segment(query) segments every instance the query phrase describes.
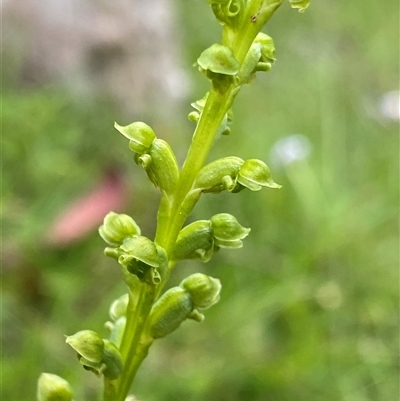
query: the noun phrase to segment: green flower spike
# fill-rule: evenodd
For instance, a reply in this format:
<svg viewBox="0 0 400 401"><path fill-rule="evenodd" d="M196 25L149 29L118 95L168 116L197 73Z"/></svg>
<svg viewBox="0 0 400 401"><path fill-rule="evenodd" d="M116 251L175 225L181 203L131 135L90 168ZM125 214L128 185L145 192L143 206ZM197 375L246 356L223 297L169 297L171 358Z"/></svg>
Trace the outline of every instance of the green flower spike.
<svg viewBox="0 0 400 401"><path fill-rule="evenodd" d="M128 272L137 276L141 281L146 280L146 275L150 270L150 279L154 284L158 284L162 280L157 269L160 265L158 251L156 245L149 238L142 236L137 236L132 238L128 238L119 248L120 255L118 261Z"/></svg>
<svg viewBox="0 0 400 401"><path fill-rule="evenodd" d="M100 226L99 231L100 236L102 237L104 241L111 245L116 245L114 246L122 245L124 239L135 236L140 235L141 232L139 227L133 219L129 216L125 214L118 214L113 212L109 212L104 219L103 225Z"/></svg>
<svg viewBox="0 0 400 401"><path fill-rule="evenodd" d="M213 234L216 246L223 248L232 248L234 249L243 247L242 239L246 237L250 233L250 228L246 228L240 225L234 216L226 213L223 213L212 216L211 221L213 230Z"/></svg>
<svg viewBox="0 0 400 401"><path fill-rule="evenodd" d="M220 297L221 284L219 279L214 278L201 273L193 274L182 281L179 286L186 290L191 295L194 307L194 308L205 309L210 307L219 301Z"/></svg>
<svg viewBox="0 0 400 401"><path fill-rule="evenodd" d="M151 127L146 124L142 122L135 122L130 124L126 126L120 126L115 121L114 126L123 136L130 140L129 146L131 150L137 153L142 154L146 152L150 147L156 136L154 132Z"/></svg>
<svg viewBox="0 0 400 401"><path fill-rule="evenodd" d="M38 379L37 400L40 401L73 401L73 394L72 389L68 382L60 377L56 375L47 373L42 373Z"/></svg>
<svg viewBox="0 0 400 401"><path fill-rule="evenodd" d="M260 160L256 159L250 159L245 161L238 174L237 182L243 186L253 191L257 191L262 189L262 187L277 188L281 188L281 185L277 184L272 180L270 171L268 167L265 163Z"/></svg>

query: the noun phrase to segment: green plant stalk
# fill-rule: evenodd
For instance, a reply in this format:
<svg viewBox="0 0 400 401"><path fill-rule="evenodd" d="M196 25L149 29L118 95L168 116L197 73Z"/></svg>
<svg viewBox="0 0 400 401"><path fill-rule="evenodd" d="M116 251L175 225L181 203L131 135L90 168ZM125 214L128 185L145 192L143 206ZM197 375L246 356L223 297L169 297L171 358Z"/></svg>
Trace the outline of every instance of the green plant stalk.
<svg viewBox="0 0 400 401"><path fill-rule="evenodd" d="M138 301L136 306L131 297L128 305L126 326L122 340L120 350L124 365L123 371L121 375L118 379L112 381L106 378L104 381L104 401L124 401L127 396L135 375L141 363L146 356L152 341L141 341L142 333L152 306L156 297L156 292L154 287L146 284L142 284Z"/></svg>
<svg viewBox="0 0 400 401"><path fill-rule="evenodd" d="M223 94L211 89L204 109L195 131L192 144L182 170L181 177L173 201L169 219L162 219L157 229L156 242L165 248L167 253L171 251L179 232L188 216L188 213L182 213L181 205L192 186L198 172L204 164L214 142L217 131L225 115L232 103L237 86L233 85ZM151 342L142 342L142 334L153 303L166 283L167 279L158 286L156 293L149 293L147 284L142 285L140 295L136 307L131 301L128 306L127 317L127 323L121 345L121 353L124 363L124 368L121 376L117 380L111 381L105 378L104 385L104 401L123 401L127 395L139 367L146 356ZM160 207L169 207L169 202L161 202Z"/></svg>
<svg viewBox="0 0 400 401"><path fill-rule="evenodd" d="M198 172L203 166L207 158L215 139L216 134L225 115L229 109L233 101L237 87L232 84L227 91L222 94L213 88L209 93L205 106L195 130L192 143L189 149L187 157L182 169L177 189L174 196L169 216L169 219L161 221L157 228L155 241L165 249L168 255L170 254L180 231L191 210L183 210L181 207L184 200L191 188Z"/></svg>
<svg viewBox="0 0 400 401"><path fill-rule="evenodd" d="M178 235L191 211L182 209L182 205L194 182L199 171L204 165L216 138L217 133L224 117L232 105L233 101L241 86L242 82L232 82L225 91L218 91L215 87L211 89L193 135L193 139L180 174L180 178L171 202L166 201L165 196L161 200L155 242L164 248L169 256L172 251ZM124 369L122 375L117 379L115 384L105 383L104 401L124 401L129 391L137 371L147 354L151 343L143 340L143 331L153 303L166 283L166 279L158 287L156 295L140 297L136 309L127 311L127 324L121 346L121 351L124 363ZM243 62L255 37L267 20L271 17L282 2L276 3L264 18L256 23L248 22L251 13L258 10L262 1L258 0L249 9L247 23L245 17L240 36L236 34L233 43L228 43L240 64Z"/></svg>

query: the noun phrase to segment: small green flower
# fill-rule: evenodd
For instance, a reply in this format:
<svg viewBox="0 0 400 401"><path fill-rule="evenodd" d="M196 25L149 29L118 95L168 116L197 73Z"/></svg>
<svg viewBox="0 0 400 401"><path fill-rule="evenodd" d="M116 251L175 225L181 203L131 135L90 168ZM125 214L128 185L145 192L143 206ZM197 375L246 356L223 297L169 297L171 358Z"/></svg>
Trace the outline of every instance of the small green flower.
<svg viewBox="0 0 400 401"><path fill-rule="evenodd" d="M142 122L135 122L125 126L121 126L116 123L115 122L114 127L124 136L130 140L129 146L131 150L137 153L142 154L146 152L150 147L156 136L154 132L151 127L146 124Z"/></svg>
<svg viewBox="0 0 400 401"><path fill-rule="evenodd" d="M83 330L78 332L73 335L66 337L66 343L70 345L78 354L78 357L93 364L99 364L103 358L104 348L104 342L98 333L91 330Z"/></svg>
<svg viewBox="0 0 400 401"><path fill-rule="evenodd" d="M180 287L184 288L191 295L194 307L194 308L205 309L210 307L219 301L220 297L221 284L219 279L214 278L200 273L196 273L191 275L185 279L180 283Z"/></svg>
<svg viewBox="0 0 400 401"><path fill-rule="evenodd" d="M271 173L268 167L265 163L260 160L256 159L250 159L245 161L243 165L240 169L237 180L239 184L253 191L257 191L262 189L262 187L281 188L281 186L273 181L271 177Z"/></svg>
<svg viewBox="0 0 400 401"><path fill-rule="evenodd" d="M136 162L144 168L151 182L157 187L158 187L168 195L172 195L178 182L179 176L179 169L175 154L167 142L161 139L155 139L145 154L139 155L135 158Z"/></svg>
<svg viewBox="0 0 400 401"><path fill-rule="evenodd" d="M72 389L68 382L62 378L56 375L48 373L42 373L38 379L37 398L38 401L73 401L73 394Z"/></svg>
<svg viewBox="0 0 400 401"><path fill-rule="evenodd" d="M124 239L128 238L133 236L140 235L141 232L139 227L133 219L129 216L125 214L118 214L113 212L109 212L104 219L103 225L100 226L99 231L100 236L110 245L122 245Z"/></svg>
<svg viewBox="0 0 400 401"><path fill-rule="evenodd" d="M196 178L194 185L195 188L201 188L205 192L212 192L217 193L226 190L234 192L236 185L236 178L244 162L241 158L235 156L231 156L215 160L215 161L208 164L200 170Z"/></svg>
<svg viewBox="0 0 400 401"><path fill-rule="evenodd" d="M137 275L139 279L143 280L146 274L150 269L159 267L159 254L156 245L149 238L142 236L137 236L135 237L129 238L118 248L120 253L118 260L119 263L131 273Z"/></svg>
<svg viewBox="0 0 400 401"><path fill-rule="evenodd" d="M154 338L161 338L169 334L178 328L182 322L186 320L193 309L193 302L191 297L187 291L180 287L173 287L164 293L153 306L150 314L149 321L150 335Z"/></svg>
<svg viewBox="0 0 400 401"><path fill-rule="evenodd" d="M201 70L205 72L209 71L216 74L228 75L232 76L237 74L239 70L239 63L236 59L231 48L220 44L213 44L212 46L203 51L199 58L198 57L197 63Z"/></svg>
<svg viewBox="0 0 400 401"><path fill-rule="evenodd" d="M213 230L213 234L215 241L215 245L224 248L241 248L243 244L241 240L247 236L250 232L250 228L246 228L240 225L236 218L230 214L224 213L214 215L211 219L212 226Z"/></svg>
<svg viewBox="0 0 400 401"><path fill-rule="evenodd" d="M214 243L212 229L210 221L206 220L199 220L188 225L181 230L179 234L175 245L172 259L176 261L186 259L192 259L197 258L204 262L208 262L211 258L214 252Z"/></svg>

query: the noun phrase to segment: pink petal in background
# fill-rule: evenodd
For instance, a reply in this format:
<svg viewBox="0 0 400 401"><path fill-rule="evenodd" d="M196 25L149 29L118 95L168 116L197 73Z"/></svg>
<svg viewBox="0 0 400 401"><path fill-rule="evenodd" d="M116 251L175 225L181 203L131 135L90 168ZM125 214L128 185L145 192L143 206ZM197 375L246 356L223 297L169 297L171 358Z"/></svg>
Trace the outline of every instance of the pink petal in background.
<svg viewBox="0 0 400 401"><path fill-rule="evenodd" d="M101 224L106 214L111 211L120 211L126 202L128 198L122 176L115 173L108 173L100 184L88 193L77 199L65 207L55 219L49 228L47 241L51 244L57 246L67 245L84 237L98 228Z"/></svg>

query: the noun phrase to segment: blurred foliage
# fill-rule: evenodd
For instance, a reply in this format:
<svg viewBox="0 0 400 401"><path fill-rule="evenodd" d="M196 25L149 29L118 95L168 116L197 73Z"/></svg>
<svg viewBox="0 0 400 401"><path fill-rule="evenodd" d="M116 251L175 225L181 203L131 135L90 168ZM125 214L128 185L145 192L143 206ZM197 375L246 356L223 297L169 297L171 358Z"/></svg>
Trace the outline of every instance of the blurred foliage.
<svg viewBox="0 0 400 401"><path fill-rule="evenodd" d="M371 0L360 2L314 2L306 14L300 15L284 7L272 20L267 31L275 40L278 61L271 72L243 90L234 106L235 117L231 136L218 141L211 158L229 155L259 158L272 165L275 181L283 185L283 190L204 196L195 212L199 219L221 212L233 213L252 232L239 253L220 252L208 265L190 262L177 268L171 284L198 270L220 278L223 284L222 301L207 312L203 324L188 322L172 335L155 343L136 380L135 394L143 401L201 400L218 401L338 401L382 401L399 399L398 344L398 172L398 122L385 119L379 111L379 98L386 92L398 89L398 41L398 3L392 0L382 5ZM100 330L110 302L125 291L116 266L102 255L102 242L95 233L74 245L62 249L49 248L43 240L46 228L64 205L95 184L107 169L121 169L133 184L133 204L128 210L150 236L153 229L157 195L134 164L123 140L112 130L112 121L122 118L109 101L88 102L72 97L63 87L18 89L15 85L3 89L3 195L2 199L3 237L3 297L2 301L3 399L8 400L34 399L36 381L41 371L56 373L69 380L77 392L77 400L96 400L97 379L81 369L62 337L84 328ZM187 45L186 63L189 67L201 51L215 41L220 31L204 1L179 1L182 33ZM310 157L293 163L271 163L275 141L294 133L304 134L312 145ZM192 126L179 115L159 137L170 136L172 144L189 143ZM193 69L194 91L189 102L202 96L208 83ZM170 132L173 125L181 127L181 132Z"/></svg>

